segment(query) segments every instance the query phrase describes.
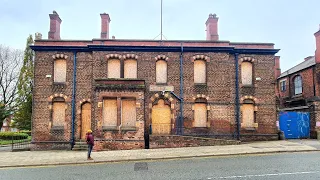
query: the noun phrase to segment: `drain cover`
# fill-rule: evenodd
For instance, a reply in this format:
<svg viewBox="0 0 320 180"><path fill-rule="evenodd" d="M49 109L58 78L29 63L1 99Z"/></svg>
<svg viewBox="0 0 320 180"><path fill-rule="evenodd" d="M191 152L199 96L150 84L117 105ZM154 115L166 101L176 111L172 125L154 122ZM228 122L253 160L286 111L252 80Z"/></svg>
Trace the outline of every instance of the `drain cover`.
<svg viewBox="0 0 320 180"><path fill-rule="evenodd" d="M135 163L134 166L134 171L148 170L148 164L145 162L138 162L140 163Z"/></svg>

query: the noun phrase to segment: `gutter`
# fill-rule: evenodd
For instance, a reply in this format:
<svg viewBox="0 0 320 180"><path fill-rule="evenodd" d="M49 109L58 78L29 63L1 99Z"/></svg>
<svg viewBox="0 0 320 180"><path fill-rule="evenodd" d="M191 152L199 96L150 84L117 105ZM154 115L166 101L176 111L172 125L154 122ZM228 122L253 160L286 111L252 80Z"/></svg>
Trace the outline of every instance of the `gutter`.
<svg viewBox="0 0 320 180"><path fill-rule="evenodd" d="M67 52L74 51L81 52L104 51L116 51L120 52L122 51L145 52L182 52L181 49L182 50L180 46L114 46L98 45L76 46L45 46L33 45L35 46L30 46L32 50L39 51L54 51ZM248 49L229 47L202 47L200 46L196 47L190 46L186 46L188 47L183 47L183 52L222 52L230 53L235 54L233 53L252 54L258 54L265 55L267 54L272 55L276 54L279 50L280 49Z"/></svg>

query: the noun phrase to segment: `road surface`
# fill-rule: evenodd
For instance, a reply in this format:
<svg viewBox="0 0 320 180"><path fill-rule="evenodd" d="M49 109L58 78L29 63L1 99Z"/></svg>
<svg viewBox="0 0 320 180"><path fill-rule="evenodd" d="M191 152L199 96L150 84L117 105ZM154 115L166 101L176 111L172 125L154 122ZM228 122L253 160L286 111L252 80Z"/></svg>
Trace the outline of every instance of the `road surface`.
<svg viewBox="0 0 320 180"><path fill-rule="evenodd" d="M196 180L225 179L254 179L261 180L265 179L280 180L311 180L320 179L320 152L307 152L303 153L286 153L259 155L233 156L200 158L180 159L157 161L124 162L81 165L53 166L14 168L4 168L0 169L0 179L7 180L23 179L26 180L54 180L58 179L69 180L80 180L85 179L98 180L102 179L119 180L133 179L142 180L152 180L163 179L167 180L171 179Z"/></svg>

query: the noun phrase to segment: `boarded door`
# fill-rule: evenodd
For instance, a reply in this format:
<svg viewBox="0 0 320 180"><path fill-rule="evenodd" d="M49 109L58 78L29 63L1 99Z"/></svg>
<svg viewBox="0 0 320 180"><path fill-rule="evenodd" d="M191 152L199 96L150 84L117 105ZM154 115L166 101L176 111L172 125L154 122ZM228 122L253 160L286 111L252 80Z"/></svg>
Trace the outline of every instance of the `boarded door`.
<svg viewBox="0 0 320 180"><path fill-rule="evenodd" d="M309 138L310 136L310 116L308 112L280 112L279 119L280 130L284 132L285 138L290 139Z"/></svg>
<svg viewBox="0 0 320 180"><path fill-rule="evenodd" d="M90 103L86 103L82 105L81 122L81 139L85 139L86 134L87 130L91 129L91 105Z"/></svg>
<svg viewBox="0 0 320 180"><path fill-rule="evenodd" d="M171 130L170 108L169 106L164 104L164 100L160 99L162 100L159 100L157 105L153 106L152 111L152 134L166 135L170 134Z"/></svg>

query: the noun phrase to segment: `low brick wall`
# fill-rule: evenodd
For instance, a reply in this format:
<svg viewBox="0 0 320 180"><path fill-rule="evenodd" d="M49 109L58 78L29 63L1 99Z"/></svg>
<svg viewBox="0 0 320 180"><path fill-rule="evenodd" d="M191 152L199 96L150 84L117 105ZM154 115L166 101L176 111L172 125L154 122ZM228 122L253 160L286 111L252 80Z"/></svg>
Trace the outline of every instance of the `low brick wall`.
<svg viewBox="0 0 320 180"><path fill-rule="evenodd" d="M241 134L240 139L240 140L244 142L257 141L268 141L279 140L279 135L277 134L265 134L261 135L247 134Z"/></svg>
<svg viewBox="0 0 320 180"><path fill-rule="evenodd" d="M71 146L70 142L35 142L37 143L32 142L30 146L31 151L35 151L52 150L71 150Z"/></svg>
<svg viewBox="0 0 320 180"><path fill-rule="evenodd" d="M163 148L169 148L188 147L208 146L223 145L236 145L241 143L239 141L231 140L216 139L210 138L195 137L187 136L170 135L164 136L159 136L151 135L150 138L150 149Z"/></svg>
<svg viewBox="0 0 320 180"><path fill-rule="evenodd" d="M141 149L145 149L144 140L96 140L95 143L94 149L92 150L99 151L103 151L120 150L124 150Z"/></svg>

